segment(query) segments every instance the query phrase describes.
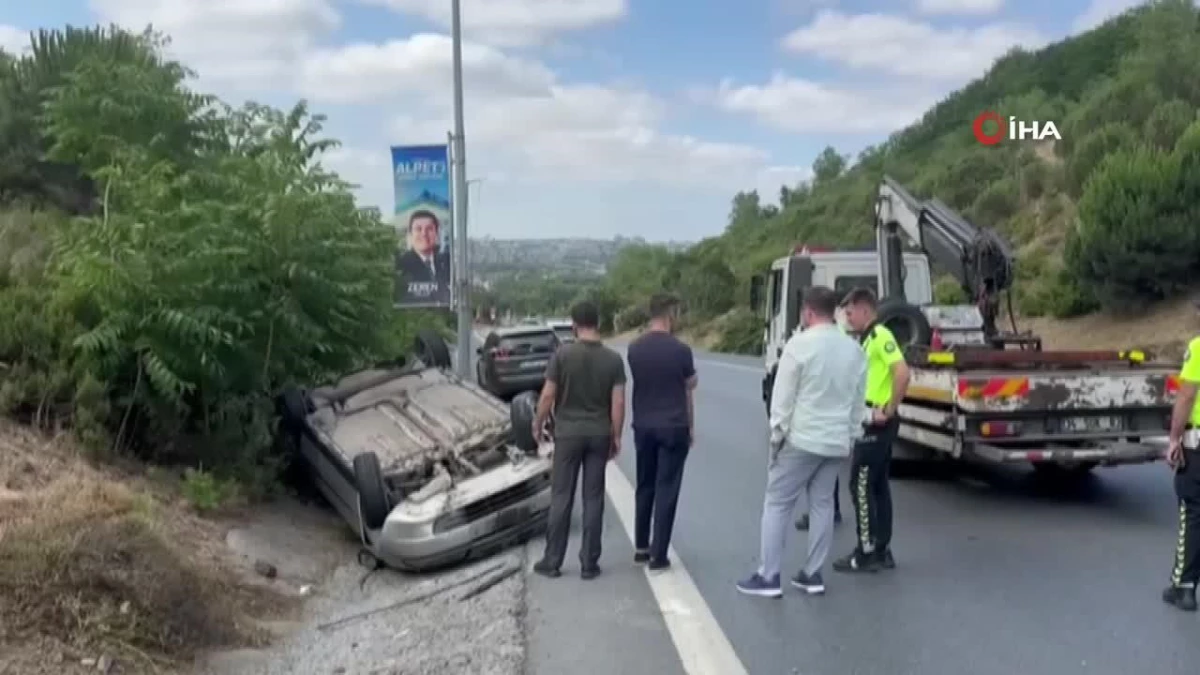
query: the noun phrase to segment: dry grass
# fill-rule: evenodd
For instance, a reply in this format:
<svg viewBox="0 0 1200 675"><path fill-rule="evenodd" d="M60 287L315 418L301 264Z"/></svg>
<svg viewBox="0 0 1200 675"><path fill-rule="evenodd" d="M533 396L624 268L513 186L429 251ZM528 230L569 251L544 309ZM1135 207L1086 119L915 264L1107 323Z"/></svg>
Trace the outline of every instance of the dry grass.
<svg viewBox="0 0 1200 675"><path fill-rule="evenodd" d="M58 648L70 664L105 654L120 659L125 672L158 672L171 669L209 648L261 645L268 637L249 616L283 611L288 602L262 589L252 589L224 559L223 528L196 517L137 478L91 467L62 439L49 439L15 425L0 422L0 653L17 663L41 656L48 672L64 672L44 650ZM5 659L0 657L0 672L5 672ZM16 672L33 672L25 665Z"/></svg>
<svg viewBox="0 0 1200 675"><path fill-rule="evenodd" d="M1138 316L1116 316L1108 314L1096 314L1070 319L1018 319L1018 329L1032 331L1041 336L1047 349L1072 349L1077 350L1138 348L1150 351L1161 358L1172 360L1181 358L1188 341L1200 333L1200 320L1190 302L1185 297L1177 300L1156 304Z"/></svg>

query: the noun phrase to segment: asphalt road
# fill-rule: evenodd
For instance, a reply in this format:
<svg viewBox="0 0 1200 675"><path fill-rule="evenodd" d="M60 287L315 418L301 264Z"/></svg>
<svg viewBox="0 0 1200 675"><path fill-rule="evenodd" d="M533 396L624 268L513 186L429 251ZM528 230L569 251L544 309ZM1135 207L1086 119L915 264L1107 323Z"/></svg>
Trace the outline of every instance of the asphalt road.
<svg viewBox="0 0 1200 675"><path fill-rule="evenodd" d="M717 625L750 675L952 675L1194 673L1200 660L1200 617L1166 607L1157 597L1169 573L1176 532L1176 510L1167 469L1162 465L1103 468L1074 488L1049 485L1026 470L975 468L894 480L896 570L868 576L847 576L826 570L827 596L805 597L786 586L782 600L744 597L736 592L733 583L755 569L766 466L765 414L760 395L761 370L758 359L697 352L697 442L688 461L673 546ZM616 673L685 672L663 618L675 611L654 596L641 569L633 567L626 526L617 516L611 479L601 580L582 583L572 568L578 540L572 542L563 578L550 581L533 576L528 589L530 672ZM631 484L635 475L632 438L627 433L618 468ZM805 534L791 531L786 570L801 563ZM854 536L851 517L837 531L834 555L850 551ZM541 553L540 541L531 544L531 558ZM851 516L844 478L842 502Z"/></svg>
<svg viewBox="0 0 1200 675"><path fill-rule="evenodd" d="M687 470L675 544L707 602L750 673L977 675L1024 673L1194 673L1200 660L1199 618L1166 607L1157 597L1167 578L1175 543L1176 511L1166 467L1157 465L1102 469L1075 490L1038 482L1028 471L971 470L955 476L894 481L897 570L863 578L827 572L828 596L812 598L789 594L780 602L737 595L732 582L754 568L766 461L764 418L758 360L698 353L697 444ZM853 527L848 520L838 533L836 550L840 554L853 546ZM798 565L804 535L797 532L788 556ZM622 466L632 476L629 456Z"/></svg>
<svg viewBox="0 0 1200 675"><path fill-rule="evenodd" d="M699 591L748 673L822 675L988 675L1084 673L1193 673L1200 662L1200 617L1170 609L1157 598L1169 572L1176 533L1176 514L1168 471L1161 465L1098 469L1092 478L1073 489L1050 486L1025 471L982 469L893 481L896 516L894 547L899 569L870 576L845 576L826 570L827 596L809 597L787 591L781 601L740 596L732 584L755 568L766 465L766 437L758 360L698 352L697 443L688 462L673 544ZM589 643L606 645L625 662L636 662L639 648L654 663L661 658L660 644L629 643L617 633L606 636L589 627ZM574 673L650 672L607 667L606 663L576 660ZM853 547L853 524L849 518L838 530L835 555ZM804 533L792 531L787 559L791 567L801 562ZM630 564L627 547L605 554L606 568L624 568ZM635 474L631 437L618 465L631 482ZM580 588L582 582L565 576L555 582ZM638 574L629 583L641 589L644 577ZM620 528L609 515L607 528ZM558 630L572 631L569 621Z"/></svg>

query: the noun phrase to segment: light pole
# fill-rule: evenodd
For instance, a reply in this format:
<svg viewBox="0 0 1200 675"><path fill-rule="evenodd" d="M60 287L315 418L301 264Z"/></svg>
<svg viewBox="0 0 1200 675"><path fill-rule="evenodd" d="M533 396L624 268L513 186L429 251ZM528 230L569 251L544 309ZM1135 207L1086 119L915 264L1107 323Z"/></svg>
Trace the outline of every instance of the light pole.
<svg viewBox="0 0 1200 675"><path fill-rule="evenodd" d="M454 209L456 230L455 265L458 271L456 277L458 284L457 295L457 362L459 375L464 378L470 377L472 329L472 319L470 292L470 277L468 252L469 244L467 221L468 190L466 176L463 94L461 0L451 0L452 16L452 32L455 144L453 155L455 164Z"/></svg>

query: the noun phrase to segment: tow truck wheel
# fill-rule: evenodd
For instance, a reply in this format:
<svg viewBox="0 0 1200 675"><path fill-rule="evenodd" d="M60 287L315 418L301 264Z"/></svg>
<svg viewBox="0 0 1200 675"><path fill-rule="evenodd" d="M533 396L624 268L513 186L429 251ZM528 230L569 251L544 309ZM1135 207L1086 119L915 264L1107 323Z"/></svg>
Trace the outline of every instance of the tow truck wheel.
<svg viewBox="0 0 1200 675"><path fill-rule="evenodd" d="M924 347L929 346L932 340L932 328L925 314L919 307L905 302L892 300L883 302L878 309L877 320L892 331L901 348L907 347L912 345Z"/></svg>
<svg viewBox="0 0 1200 675"><path fill-rule="evenodd" d="M429 329L421 329L417 334L415 339L414 350L425 366L432 368L449 368L452 364L449 348L444 338L436 331Z"/></svg>
<svg viewBox="0 0 1200 675"><path fill-rule="evenodd" d="M359 496L359 505L363 524L368 529L378 529L382 527L391 510L391 505L378 457L374 452L365 452L355 456L353 462L355 486Z"/></svg>

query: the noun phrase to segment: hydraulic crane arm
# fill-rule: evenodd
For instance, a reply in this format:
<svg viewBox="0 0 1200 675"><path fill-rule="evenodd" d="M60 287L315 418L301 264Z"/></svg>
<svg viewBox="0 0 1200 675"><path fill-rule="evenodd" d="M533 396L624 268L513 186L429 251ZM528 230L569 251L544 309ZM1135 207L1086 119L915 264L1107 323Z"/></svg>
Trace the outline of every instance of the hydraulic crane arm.
<svg viewBox="0 0 1200 675"><path fill-rule="evenodd" d="M879 188L876 210L877 247L880 257L880 284L883 298L905 301L904 284L903 237L909 240L926 254L936 266L954 276L964 291L979 306L984 318L986 332L994 335L1000 293L1011 287L1014 279L1013 265L1014 257L1008 244L995 232L989 229L978 228L937 199L922 201L915 198L895 180L885 177Z"/></svg>

